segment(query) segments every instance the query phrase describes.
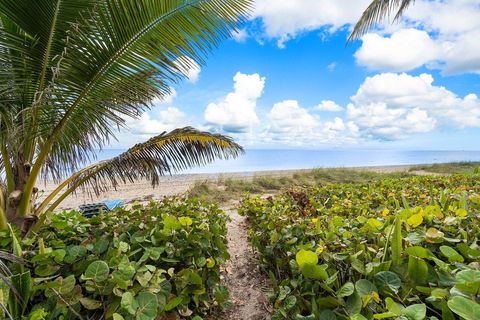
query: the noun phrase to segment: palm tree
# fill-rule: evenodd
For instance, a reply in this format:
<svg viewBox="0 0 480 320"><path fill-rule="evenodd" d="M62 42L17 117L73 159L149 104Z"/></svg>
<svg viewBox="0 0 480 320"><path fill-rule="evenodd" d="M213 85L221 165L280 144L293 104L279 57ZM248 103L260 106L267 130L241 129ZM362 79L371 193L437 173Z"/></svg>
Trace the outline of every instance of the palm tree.
<svg viewBox="0 0 480 320"><path fill-rule="evenodd" d="M125 124L126 117L136 117L150 107L150 100L167 96L171 84L181 80L194 62L203 64L207 54L243 22L251 7L251 0L1 0L0 4L0 148L2 161L0 167L0 228L5 229L8 223L14 223L25 232L39 219L78 187L89 185L98 191L108 182L114 185L140 178L149 178L155 186L160 175L210 162L217 158L235 157L243 149L228 137L201 132L191 128L185 128L162 134L132 148L114 159L83 168L95 156L95 151L105 146ZM35 204L38 180L50 178L60 183L60 187L39 204Z"/></svg>
<svg viewBox="0 0 480 320"><path fill-rule="evenodd" d="M386 18L386 17L390 16L392 12L396 12L393 21L398 21L398 20L409 6L414 3L415 0L373 0L371 4L368 7L363 13L360 19L355 26L354 29L349 38L349 41L354 40L359 38L369 30L372 26Z"/></svg>

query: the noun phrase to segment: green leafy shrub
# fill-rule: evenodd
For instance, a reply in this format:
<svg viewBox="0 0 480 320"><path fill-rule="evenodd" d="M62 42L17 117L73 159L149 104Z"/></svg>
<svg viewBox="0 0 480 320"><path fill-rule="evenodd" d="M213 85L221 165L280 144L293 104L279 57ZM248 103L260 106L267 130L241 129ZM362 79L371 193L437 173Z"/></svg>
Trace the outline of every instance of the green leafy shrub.
<svg viewBox="0 0 480 320"><path fill-rule="evenodd" d="M39 233L37 242L27 239L23 241L24 258L31 264L21 275L26 282L24 300L28 301L25 314L32 311L28 319L132 319L144 320L153 319L198 319L216 306L222 306L227 302L228 292L220 284L219 268L229 257L226 245L226 226L227 216L218 207L204 204L193 199L170 199L157 203L152 202L145 207L135 204L131 210L120 209L88 219L74 211L52 215L49 222ZM4 233L2 241L3 247L9 247L12 238Z"/></svg>
<svg viewBox="0 0 480 320"><path fill-rule="evenodd" d="M275 289L274 306L276 311L272 319L382 319L386 318L410 320L425 319L453 319L460 317L469 320L479 319L480 279L479 217L480 213L480 184L476 175L444 177L417 177L398 179L387 179L369 184L333 184L310 188L298 188L269 199L251 197L244 199L239 212L249 218L251 242L258 252L261 264L272 280Z"/></svg>

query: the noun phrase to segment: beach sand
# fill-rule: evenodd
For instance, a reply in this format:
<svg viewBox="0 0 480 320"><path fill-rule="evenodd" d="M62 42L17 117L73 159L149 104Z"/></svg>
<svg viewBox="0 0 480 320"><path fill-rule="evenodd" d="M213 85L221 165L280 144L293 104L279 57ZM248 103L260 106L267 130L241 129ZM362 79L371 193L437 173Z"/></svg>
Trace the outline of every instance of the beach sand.
<svg viewBox="0 0 480 320"><path fill-rule="evenodd" d="M181 195L187 192L196 182L207 181L215 182L227 179L251 179L255 177L276 177L289 176L299 172L307 172L313 169L304 169L300 170L257 171L253 172L220 173L214 174L180 174L162 177L159 184L153 189L150 181L142 180L134 183L124 184L117 186L116 190L112 188L98 196L92 193L91 190L80 190L65 199L56 210L63 210L76 209L79 205L96 202L108 199L121 199L127 204L137 201L144 203L150 201L150 199L158 200L166 196ZM413 165L399 165L395 166L358 167L341 169L348 169L370 171L381 173L406 172L410 170ZM50 182L38 184L39 192L38 200L40 201L46 197L51 191L55 189L56 184Z"/></svg>

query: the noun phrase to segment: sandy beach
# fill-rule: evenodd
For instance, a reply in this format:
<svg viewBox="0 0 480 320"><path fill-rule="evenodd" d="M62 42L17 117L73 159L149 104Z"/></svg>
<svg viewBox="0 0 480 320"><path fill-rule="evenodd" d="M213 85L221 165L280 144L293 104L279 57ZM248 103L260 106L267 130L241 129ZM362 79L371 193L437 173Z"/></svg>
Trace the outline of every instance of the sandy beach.
<svg viewBox="0 0 480 320"><path fill-rule="evenodd" d="M180 174L162 177L159 184L154 189L149 181L143 180L133 183L119 185L116 190L112 188L98 196L93 194L87 190L78 190L77 193L67 197L57 209L62 210L74 209L83 204L88 203L96 202L108 199L121 199L127 204L137 201L141 203L147 202L152 199L157 200L166 196L181 195L188 191L196 182L209 181L214 182L229 179L243 179L247 180L256 177L276 177L289 176L299 172L307 172L313 169L303 169L301 170L256 171L250 172L220 173L212 174ZM381 173L408 172L414 165L396 165L394 166L383 166L361 167L343 168L348 169L377 172ZM56 183L49 182L38 184L39 192L39 201L46 197L56 187Z"/></svg>

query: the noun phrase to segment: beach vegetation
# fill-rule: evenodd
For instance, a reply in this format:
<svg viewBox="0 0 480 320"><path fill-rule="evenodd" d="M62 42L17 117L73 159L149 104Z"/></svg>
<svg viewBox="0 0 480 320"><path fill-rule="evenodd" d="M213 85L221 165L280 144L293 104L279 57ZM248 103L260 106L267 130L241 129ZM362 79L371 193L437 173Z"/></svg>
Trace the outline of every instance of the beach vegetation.
<svg viewBox="0 0 480 320"><path fill-rule="evenodd" d="M150 179L155 186L158 176L193 166L210 162L217 158L227 158L237 155L242 149L229 138L202 132L189 128L162 134L132 148L115 159L83 168L95 158L95 152L108 144L125 125L126 119L138 117L151 106L150 101L168 96L172 84L184 79L192 65L204 63L208 53L232 33L245 18L251 4L251 0L181 0L165 1L143 0L1 0L0 5L0 140L2 181L0 189L0 229L7 230L7 223L13 223L27 234L35 224L42 223L44 214L55 207L56 203L79 187L88 186L95 191L139 178ZM37 203L37 183L42 179L52 179L64 188L47 197L49 203Z"/></svg>
<svg viewBox="0 0 480 320"><path fill-rule="evenodd" d="M272 302L275 309L272 319L401 319L405 320L426 319L478 319L480 310L480 249L479 245L480 229L479 219L480 205L478 174L464 174L444 177L431 176L423 177L388 178L368 183L333 183L308 187L297 187L265 199L258 196L247 197L240 205L239 213L247 217L251 242L258 253L260 265L271 280L274 292Z"/></svg>
<svg viewBox="0 0 480 320"><path fill-rule="evenodd" d="M15 254L0 252L0 273L5 281L0 287L0 319L54 320L61 319L123 319L127 320L182 319L200 320L215 309L221 309L227 306L228 290L220 284L220 269L228 258L226 234L227 215L216 206L192 199L172 198L142 206L135 203L130 210L120 208L88 219L75 211L66 211L52 215L38 233L39 241L33 241L29 238L22 239L20 234L14 230L0 231L0 250L8 251L13 246ZM11 268L5 269L7 263Z"/></svg>
<svg viewBox="0 0 480 320"><path fill-rule="evenodd" d="M256 195L272 195L296 186L311 186L332 183L354 183L361 182L365 183L377 181L384 178L401 177L408 176L409 173L400 172L398 173L383 173L367 170L359 170L343 168L330 168L328 169L320 169L304 170L293 172L277 172L274 174L259 174L250 176L223 178L216 180L199 180L187 193L188 196L202 198L210 202L222 203L243 198L245 194Z"/></svg>

